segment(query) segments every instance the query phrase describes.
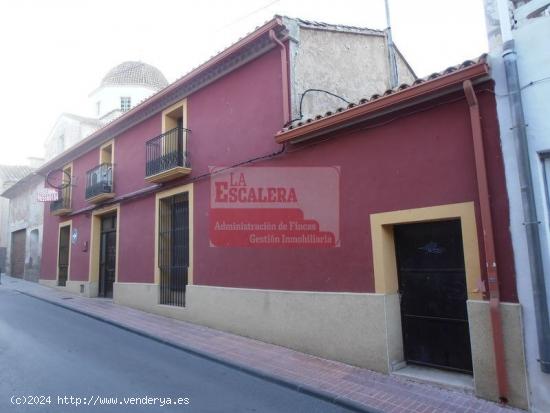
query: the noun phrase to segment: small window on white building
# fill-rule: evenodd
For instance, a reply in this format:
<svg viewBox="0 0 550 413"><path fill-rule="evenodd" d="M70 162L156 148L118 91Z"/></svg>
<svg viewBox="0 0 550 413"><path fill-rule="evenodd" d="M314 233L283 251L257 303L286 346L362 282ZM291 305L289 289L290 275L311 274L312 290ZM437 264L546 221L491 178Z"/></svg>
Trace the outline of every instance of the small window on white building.
<svg viewBox="0 0 550 413"><path fill-rule="evenodd" d="M129 110L131 107L131 97L121 97L120 109L124 112Z"/></svg>
<svg viewBox="0 0 550 413"><path fill-rule="evenodd" d="M57 148L58 153L60 153L64 151L65 147L65 139L64 135L60 135L57 140Z"/></svg>
<svg viewBox="0 0 550 413"><path fill-rule="evenodd" d="M101 108L101 103L102 102L98 101L96 103L96 108L97 116L101 115L100 114Z"/></svg>

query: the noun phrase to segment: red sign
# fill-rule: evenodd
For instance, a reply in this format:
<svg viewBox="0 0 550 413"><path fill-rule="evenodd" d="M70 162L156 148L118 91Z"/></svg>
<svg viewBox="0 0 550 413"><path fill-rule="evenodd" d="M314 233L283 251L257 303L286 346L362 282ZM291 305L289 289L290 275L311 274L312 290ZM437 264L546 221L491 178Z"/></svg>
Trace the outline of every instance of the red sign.
<svg viewBox="0 0 550 413"><path fill-rule="evenodd" d="M243 167L217 173L221 168L212 168L210 210L210 235L211 245L217 247L326 248L339 247L339 184L340 172L338 167Z"/></svg>

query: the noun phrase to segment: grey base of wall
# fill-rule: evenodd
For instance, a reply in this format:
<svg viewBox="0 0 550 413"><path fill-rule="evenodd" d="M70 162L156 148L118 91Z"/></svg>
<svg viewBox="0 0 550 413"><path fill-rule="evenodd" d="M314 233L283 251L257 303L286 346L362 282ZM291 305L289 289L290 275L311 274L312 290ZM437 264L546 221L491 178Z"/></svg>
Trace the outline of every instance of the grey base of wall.
<svg viewBox="0 0 550 413"><path fill-rule="evenodd" d="M79 294L85 297L97 297L98 292L97 283L92 283L85 281L79 281L67 280L66 286L59 286L57 280L48 280L40 279L39 283L43 285L76 294Z"/></svg>
<svg viewBox="0 0 550 413"><path fill-rule="evenodd" d="M146 311L203 325L326 358L388 374L392 372L394 366L402 366L404 361L399 300L396 294L339 293L305 292L245 289L190 285L187 290L185 308L158 305L159 285L143 283L114 283L114 302ZM488 302L469 300L468 306L474 373L474 386L477 397L498 401L497 387ZM523 346L521 308L519 304L501 303L505 338L506 364L508 369L510 394L509 401L511 405L522 408L528 408L526 372ZM82 282L68 282L66 287L56 287L78 293ZM84 295L89 296L93 286L86 285Z"/></svg>

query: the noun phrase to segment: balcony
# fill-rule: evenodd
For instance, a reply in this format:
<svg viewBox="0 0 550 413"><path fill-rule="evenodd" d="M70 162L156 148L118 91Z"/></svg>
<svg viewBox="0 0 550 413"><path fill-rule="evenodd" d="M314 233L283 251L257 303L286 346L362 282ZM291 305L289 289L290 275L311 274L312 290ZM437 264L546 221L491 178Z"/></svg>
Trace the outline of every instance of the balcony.
<svg viewBox="0 0 550 413"><path fill-rule="evenodd" d="M103 163L87 172L85 195L86 200L91 203L98 203L113 198L115 195L113 185L113 165L110 163Z"/></svg>
<svg viewBox="0 0 550 413"><path fill-rule="evenodd" d="M69 194L65 191L60 191L59 193L58 200L50 202L50 213L55 216L60 216L65 215L72 212L71 206L71 202Z"/></svg>
<svg viewBox="0 0 550 413"><path fill-rule="evenodd" d="M187 138L189 130L182 127L177 127L165 133L146 142L146 175L145 180L149 182L155 183L164 182L191 174L191 170L187 148Z"/></svg>

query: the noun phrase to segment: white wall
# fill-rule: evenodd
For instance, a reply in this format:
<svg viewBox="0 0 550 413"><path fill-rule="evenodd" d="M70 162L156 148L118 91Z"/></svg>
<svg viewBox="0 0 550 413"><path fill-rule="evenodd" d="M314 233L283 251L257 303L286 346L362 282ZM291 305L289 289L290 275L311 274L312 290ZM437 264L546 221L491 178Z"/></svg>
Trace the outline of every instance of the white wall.
<svg viewBox="0 0 550 413"><path fill-rule="evenodd" d="M501 140L510 206L510 228L514 249L518 294L523 311L526 357L530 388L531 410L538 413L550 413L550 375L541 373L537 360L539 356L531 280L525 232L520 188L518 174L516 151L512 132L512 128L502 56L502 46L498 29L498 18L496 14L496 4L494 0L485 0L486 4L492 74L496 84L495 88L500 127ZM550 15L522 21L512 33L516 46L520 84L523 88L522 94L527 132L538 218L541 223L540 230L547 290L550 294L550 224L548 207L545 200L542 170L539 152L550 149L550 81L543 81L527 86L531 82L550 77L550 48L547 43L550 38Z"/></svg>
<svg viewBox="0 0 550 413"><path fill-rule="evenodd" d="M292 20L285 20L285 25L290 28L291 41L290 56L290 72L292 107L292 118L297 118L299 113L300 99L306 89L323 89L342 97L351 102L356 103L363 98L369 98L374 94L383 94L390 86L390 74L386 39L383 34L366 34L307 28L297 24ZM303 116L302 120L347 106L346 102L324 93L313 92L305 95L302 108ZM411 83L416 79L399 55L396 55L399 75L399 83Z"/></svg>
<svg viewBox="0 0 550 413"><path fill-rule="evenodd" d="M45 153L46 161L56 156L64 150L78 142L83 138L80 122L75 119L62 115L61 115L56 122L49 136L45 142ZM62 149L58 143L60 135L64 137L64 146Z"/></svg>
<svg viewBox="0 0 550 413"><path fill-rule="evenodd" d="M97 117L101 117L114 110L120 109L120 97L131 97L131 106L133 107L140 103L141 101L155 93L156 91L151 88L139 86L129 86L105 86L98 89L91 94L89 99L90 105L90 116ZM101 101L99 114L98 115L96 103Z"/></svg>
<svg viewBox="0 0 550 413"><path fill-rule="evenodd" d="M16 231L26 229L25 262L24 278L33 281L38 281L41 260L42 242L43 222L44 204L37 201L38 192L44 187L44 180L40 177L35 177L33 181L21 188L15 196L10 200L9 207L9 218L7 227L9 234L9 239L7 247L7 273L10 273L11 239L11 234ZM38 230L38 237L36 245L31 234L32 230Z"/></svg>

